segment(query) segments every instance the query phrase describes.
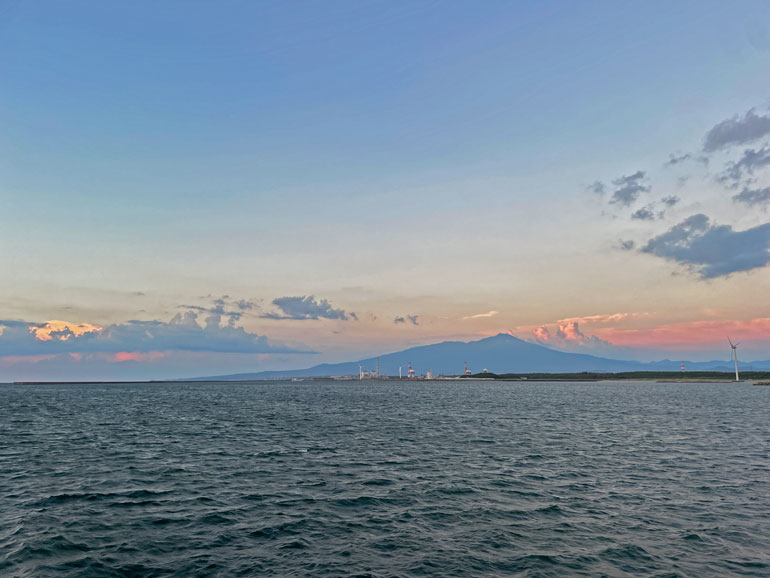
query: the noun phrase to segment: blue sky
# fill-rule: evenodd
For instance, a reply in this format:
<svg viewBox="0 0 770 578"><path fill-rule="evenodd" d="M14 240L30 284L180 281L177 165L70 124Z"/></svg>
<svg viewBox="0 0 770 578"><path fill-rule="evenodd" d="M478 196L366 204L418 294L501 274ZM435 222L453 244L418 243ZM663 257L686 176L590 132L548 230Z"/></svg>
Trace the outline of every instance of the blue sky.
<svg viewBox="0 0 770 578"><path fill-rule="evenodd" d="M187 305L212 308L215 299L250 300L256 305L237 320L239 327L292 349L316 351L312 361L341 359L447 338L471 338L505 329L523 336L562 320L628 314L619 325L596 327L608 345L667 349L671 344L616 339L612 331L651 331L675 323L743 323L738 330L770 316L761 306L746 306L747 296L769 283L760 245L752 269L679 259L667 245L644 251L645 244L694 215L707 215L712 225L756 233L734 238L762 244L767 205L738 202L719 175L749 147L761 150L766 136L707 154L710 163L699 162L706 133L719 123L754 110L761 120L770 102L770 6L765 2L593 2L577 3L445 2L127 2L0 2L0 268L5 272L0 295L0 319L36 325L55 320L105 327L130 321L167 323ZM201 369L292 366L307 358L217 351L222 357L200 361ZM602 182L610 196L617 180L640 171L647 189L626 212L586 191L592 183ZM283 319L274 299L309 298L360 318ZM138 376L173 375L185 367L167 343L162 357L133 369ZM2 375L26 375L41 363L57 364L60 358L26 363L9 354ZM748 190L761 192L770 182L759 167ZM81 363L74 371L101 376L112 370ZM751 341L763 343L765 329L745 329ZM13 350L7 333L0 337L0 357ZM682 199L661 217L662 197ZM657 202L650 220L629 217ZM665 166L671 154L691 158L676 166ZM634 251L618 251L617 244L634 239ZM704 268L730 273L703 279ZM711 356L721 349L710 341L702 354ZM419 324L392 321L418 315Z"/></svg>

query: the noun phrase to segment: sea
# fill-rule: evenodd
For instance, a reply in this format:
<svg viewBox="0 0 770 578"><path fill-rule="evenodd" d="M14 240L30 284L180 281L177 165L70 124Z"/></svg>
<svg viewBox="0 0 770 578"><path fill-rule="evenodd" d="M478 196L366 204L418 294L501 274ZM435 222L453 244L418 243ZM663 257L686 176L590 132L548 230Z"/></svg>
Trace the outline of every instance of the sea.
<svg viewBox="0 0 770 578"><path fill-rule="evenodd" d="M0 577L416 576L617 576L770 577L770 388L741 383L565 382L457 381L171 383L0 385Z"/></svg>

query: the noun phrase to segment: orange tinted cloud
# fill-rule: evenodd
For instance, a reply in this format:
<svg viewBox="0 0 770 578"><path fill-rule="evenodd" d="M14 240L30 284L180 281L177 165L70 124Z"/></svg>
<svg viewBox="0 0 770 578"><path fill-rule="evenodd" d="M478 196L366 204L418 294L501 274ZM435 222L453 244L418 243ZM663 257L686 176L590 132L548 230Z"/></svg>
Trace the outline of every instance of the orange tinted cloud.
<svg viewBox="0 0 770 578"><path fill-rule="evenodd" d="M40 341L50 341L56 339L62 341L66 341L73 336L76 338L88 333L101 332L103 328L101 326L84 323L79 324L58 320L52 320L41 326L31 325L28 330Z"/></svg>
<svg viewBox="0 0 770 578"><path fill-rule="evenodd" d="M770 318L756 318L748 320L728 321L700 321L679 323L660 326L648 329L633 329L621 330L610 328L596 330L597 335L615 345L624 346L654 347L661 346L676 346L682 349L695 349L700 348L705 344L720 344L726 341L728 334L735 341L763 341L770 340Z"/></svg>
<svg viewBox="0 0 770 578"><path fill-rule="evenodd" d="M135 361L141 362L152 361L163 358L165 353L157 351L152 351L148 352L121 352L115 353L112 357L112 361L116 362Z"/></svg>

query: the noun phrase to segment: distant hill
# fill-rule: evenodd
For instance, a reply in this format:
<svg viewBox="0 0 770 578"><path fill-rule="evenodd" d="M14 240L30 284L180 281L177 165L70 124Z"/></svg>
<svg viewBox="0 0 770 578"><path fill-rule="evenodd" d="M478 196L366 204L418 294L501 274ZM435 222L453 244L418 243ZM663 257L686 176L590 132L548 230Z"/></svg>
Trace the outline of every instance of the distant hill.
<svg viewBox="0 0 770 578"><path fill-rule="evenodd" d="M463 373L465 361L474 374L484 369L494 373L532 373L547 372L551 373L653 371L679 371L681 362L665 360L651 363L617 360L584 354L562 352L522 340L507 334L498 335L472 342L449 341L409 349L380 356L380 373L386 375L397 376L402 365L402 375L406 375L408 361L412 363L414 370L418 375L430 370L435 375L458 375ZM235 374L195 378L195 380L232 380L273 379L303 377L324 377L359 374L359 365L370 371L376 368L376 356L358 361L333 364L323 364L304 369ZM686 367L691 370L732 371L730 362L721 360L710 362L687 362ZM739 365L741 368L770 369L770 361Z"/></svg>

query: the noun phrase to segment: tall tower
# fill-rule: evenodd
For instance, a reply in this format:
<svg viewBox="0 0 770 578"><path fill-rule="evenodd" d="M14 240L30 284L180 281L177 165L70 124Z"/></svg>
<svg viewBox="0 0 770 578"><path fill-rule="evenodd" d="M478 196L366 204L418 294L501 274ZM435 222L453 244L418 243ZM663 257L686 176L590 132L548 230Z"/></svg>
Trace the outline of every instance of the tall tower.
<svg viewBox="0 0 770 578"><path fill-rule="evenodd" d="M376 377L379 378L380 376L380 357L377 357L376 364Z"/></svg>
<svg viewBox="0 0 770 578"><path fill-rule="evenodd" d="M413 378L415 377L415 373L410 360L408 363L408 368L407 377L409 378Z"/></svg>
<svg viewBox="0 0 770 578"><path fill-rule="evenodd" d="M469 370L467 361L465 361L464 364L464 375L469 376L471 375L471 371Z"/></svg>
<svg viewBox="0 0 770 578"><path fill-rule="evenodd" d="M685 372L685 364L683 361L681 364L681 373L684 374Z"/></svg>
<svg viewBox="0 0 770 578"><path fill-rule="evenodd" d="M732 360L734 361L735 375L735 381L738 382L740 381L739 374L738 366L737 351L738 343L733 344L728 335L728 340L730 344L732 352Z"/></svg>

